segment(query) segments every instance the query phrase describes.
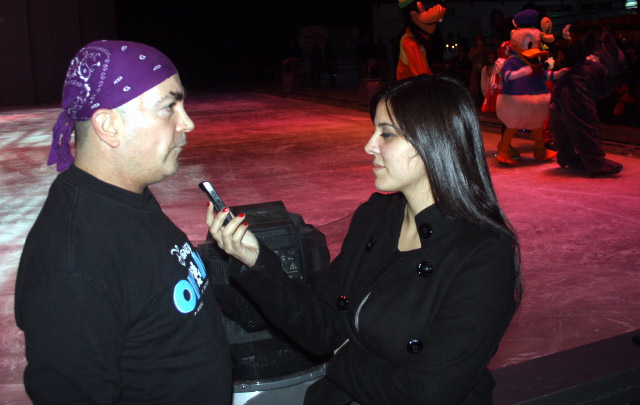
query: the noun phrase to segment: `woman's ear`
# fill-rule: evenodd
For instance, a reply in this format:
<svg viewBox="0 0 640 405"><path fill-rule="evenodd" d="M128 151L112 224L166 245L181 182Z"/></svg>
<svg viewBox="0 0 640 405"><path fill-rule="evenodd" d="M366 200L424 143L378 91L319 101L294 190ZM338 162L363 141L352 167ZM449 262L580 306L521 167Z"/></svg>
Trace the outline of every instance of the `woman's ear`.
<svg viewBox="0 0 640 405"><path fill-rule="evenodd" d="M111 148L116 148L120 146L120 136L121 134L116 125L116 122L119 117L117 111L110 109L98 109L93 114L91 120L93 128L100 140Z"/></svg>

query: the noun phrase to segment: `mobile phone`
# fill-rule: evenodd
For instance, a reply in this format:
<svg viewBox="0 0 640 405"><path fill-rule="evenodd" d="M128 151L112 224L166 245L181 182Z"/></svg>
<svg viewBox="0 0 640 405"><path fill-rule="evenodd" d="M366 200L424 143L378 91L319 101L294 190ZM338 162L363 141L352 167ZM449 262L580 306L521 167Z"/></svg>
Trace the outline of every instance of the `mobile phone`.
<svg viewBox="0 0 640 405"><path fill-rule="evenodd" d="M213 204L216 212L220 212L225 206L224 202L222 200L209 181L204 181L199 184L200 189L207 195ZM224 221L225 226L232 218L230 214L228 214Z"/></svg>

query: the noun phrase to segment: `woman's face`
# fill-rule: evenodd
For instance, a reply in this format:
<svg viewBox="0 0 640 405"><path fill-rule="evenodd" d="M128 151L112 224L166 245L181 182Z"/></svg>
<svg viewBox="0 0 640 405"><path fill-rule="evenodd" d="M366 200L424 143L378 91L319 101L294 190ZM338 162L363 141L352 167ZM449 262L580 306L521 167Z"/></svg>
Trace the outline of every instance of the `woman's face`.
<svg viewBox="0 0 640 405"><path fill-rule="evenodd" d="M402 192L408 199L415 193L419 195L427 195L430 191L429 184L424 163L415 149L400 133L388 113L384 102L380 102L377 107L374 121L375 131L365 146L365 152L373 156L373 170L375 177L375 187L381 192Z"/></svg>

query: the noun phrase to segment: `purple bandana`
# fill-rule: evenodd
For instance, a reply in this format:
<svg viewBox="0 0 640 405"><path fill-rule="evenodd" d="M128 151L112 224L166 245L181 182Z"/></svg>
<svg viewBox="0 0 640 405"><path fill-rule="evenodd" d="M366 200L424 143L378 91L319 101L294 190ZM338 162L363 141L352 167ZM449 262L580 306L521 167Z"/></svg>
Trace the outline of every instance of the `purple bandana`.
<svg viewBox="0 0 640 405"><path fill-rule="evenodd" d="M139 43L124 41L111 41L103 40L93 42L85 46L75 55L68 69L63 89L61 106L63 110L53 128L53 139L47 164L57 163L57 170L62 171L68 168L73 162L70 143L75 121L82 121L91 119L93 112L100 108L112 109L118 107L135 98L177 73L175 66L164 54L152 47Z"/></svg>

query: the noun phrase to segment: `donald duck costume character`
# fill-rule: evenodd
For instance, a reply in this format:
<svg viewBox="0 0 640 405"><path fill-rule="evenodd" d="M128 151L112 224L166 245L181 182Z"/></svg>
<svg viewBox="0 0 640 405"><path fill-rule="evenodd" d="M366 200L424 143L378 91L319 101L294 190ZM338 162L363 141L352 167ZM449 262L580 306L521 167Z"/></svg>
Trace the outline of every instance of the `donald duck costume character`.
<svg viewBox="0 0 640 405"><path fill-rule="evenodd" d="M513 53L505 62L502 73L503 88L496 101L496 114L506 127L499 144L497 157L498 162L508 165L514 166L520 163L514 159L520 155L519 151L511 146L511 141L518 130L526 129L531 131L535 146L534 156L537 160L544 161L550 160L556 156L556 152L546 149L544 145L542 128L549 112L550 95L544 80L553 81L560 77L566 69L555 72L545 69L542 64L550 52L540 50L540 45L542 33L537 27L538 19L538 12L534 10L524 10L515 15L513 23L516 28L511 31L510 45Z"/></svg>

